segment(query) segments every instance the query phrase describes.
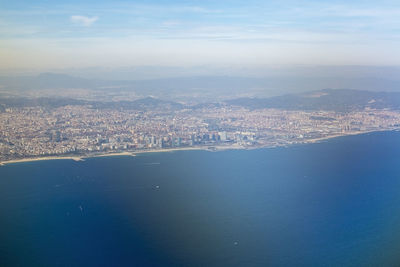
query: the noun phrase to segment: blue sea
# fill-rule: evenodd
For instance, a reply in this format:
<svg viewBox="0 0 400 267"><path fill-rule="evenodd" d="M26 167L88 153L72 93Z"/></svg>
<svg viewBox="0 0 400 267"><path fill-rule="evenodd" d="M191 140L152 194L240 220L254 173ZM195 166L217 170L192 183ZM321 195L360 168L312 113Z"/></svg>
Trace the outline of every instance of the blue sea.
<svg viewBox="0 0 400 267"><path fill-rule="evenodd" d="M400 266L400 132L378 132L355 136L341 137L319 143L277 148L212 152L206 151L183 151L140 154L135 157L128 156L93 158L80 162L69 160L44 161L12 164L0 167L0 266Z"/></svg>

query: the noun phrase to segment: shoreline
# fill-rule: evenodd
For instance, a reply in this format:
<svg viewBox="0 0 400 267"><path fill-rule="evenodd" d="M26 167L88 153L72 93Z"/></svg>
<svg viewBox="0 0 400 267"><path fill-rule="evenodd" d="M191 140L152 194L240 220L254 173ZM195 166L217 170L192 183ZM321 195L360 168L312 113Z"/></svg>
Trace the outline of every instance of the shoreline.
<svg viewBox="0 0 400 267"><path fill-rule="evenodd" d="M201 150L206 151L213 151L236 150L242 149L246 150L279 147L277 146L270 146L248 147L244 147L239 145L233 146L220 146L216 145L214 146L201 146L187 147L177 148L155 149L135 151L131 151L113 152L106 153L92 154L72 156L53 156L37 157L17 159L10 160L4 161L0 161L0 167L10 164L30 162L40 161L57 160L72 160L78 162L90 158L110 157L117 156L130 156L134 157L138 154L153 153L159 153L179 151ZM306 140L302 142L285 145L281 145L286 147L297 144L312 144L331 139L341 137L359 135L377 132L395 131L400 129L386 129L384 130L374 130L362 132L352 132L344 134L339 134L317 138Z"/></svg>
<svg viewBox="0 0 400 267"><path fill-rule="evenodd" d="M17 163L32 162L37 161L56 160L67 160L80 161L84 161L84 159L83 157L73 156L49 156L45 157L29 158L17 159L4 161L0 161L0 166L4 166L4 165Z"/></svg>
<svg viewBox="0 0 400 267"><path fill-rule="evenodd" d="M330 139L341 137L351 136L358 135L366 134L370 133L383 132L389 132L399 130L398 128L394 129L390 129L378 130L374 130L359 132L349 132L345 134L339 134L328 136L318 138L310 139L304 142L301 143L305 144L318 143L318 142L323 141Z"/></svg>
<svg viewBox="0 0 400 267"><path fill-rule="evenodd" d="M92 158L110 157L117 156L130 156L134 157L138 154L152 153L171 152L176 151L199 150L209 150L207 146L203 147L192 147L174 148L158 149L150 150L132 151L114 152L106 153L92 154L72 156L54 156L36 157L17 159L8 160L4 161L0 161L0 167L10 164L30 162L40 161L59 160L63 160L84 161L85 159Z"/></svg>

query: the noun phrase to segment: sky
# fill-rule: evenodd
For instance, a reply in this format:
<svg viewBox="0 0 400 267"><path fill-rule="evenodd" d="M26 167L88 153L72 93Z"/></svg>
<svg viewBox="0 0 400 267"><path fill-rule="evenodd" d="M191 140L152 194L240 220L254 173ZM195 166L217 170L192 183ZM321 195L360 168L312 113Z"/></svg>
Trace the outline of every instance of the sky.
<svg viewBox="0 0 400 267"><path fill-rule="evenodd" d="M79 1L75 0L47 1L18 1L0 0L0 70L11 69L37 69L76 68L97 66L108 67L141 66L190 66L223 64L228 65L306 64L327 65L374 65L383 66L400 65L400 1L344 1L340 0L324 1L258 1L254 0L242 1L213 0L193 1L174 0L124 1Z"/></svg>

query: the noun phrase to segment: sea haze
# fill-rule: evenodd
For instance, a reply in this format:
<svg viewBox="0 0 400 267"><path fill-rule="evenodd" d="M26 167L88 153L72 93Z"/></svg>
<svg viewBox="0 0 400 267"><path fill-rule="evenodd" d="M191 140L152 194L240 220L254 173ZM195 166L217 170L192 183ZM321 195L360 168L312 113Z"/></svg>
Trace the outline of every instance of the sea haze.
<svg viewBox="0 0 400 267"><path fill-rule="evenodd" d="M29 266L224 266L384 266L393 266L399 263L400 235L400 132L380 132L332 139L322 143L276 148L249 150L231 150L218 152L200 151L187 151L141 154L137 156L91 158L81 162L67 160L45 161L12 164L0 167L0 265Z"/></svg>

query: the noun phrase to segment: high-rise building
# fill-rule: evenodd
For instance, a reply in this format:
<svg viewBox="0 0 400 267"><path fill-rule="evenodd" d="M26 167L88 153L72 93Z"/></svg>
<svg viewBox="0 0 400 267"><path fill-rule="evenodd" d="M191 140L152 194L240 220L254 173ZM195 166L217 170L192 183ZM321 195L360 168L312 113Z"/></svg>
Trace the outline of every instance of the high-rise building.
<svg viewBox="0 0 400 267"><path fill-rule="evenodd" d="M221 132L219 132L220 140L222 141L226 141L227 139L227 135L225 131Z"/></svg>

